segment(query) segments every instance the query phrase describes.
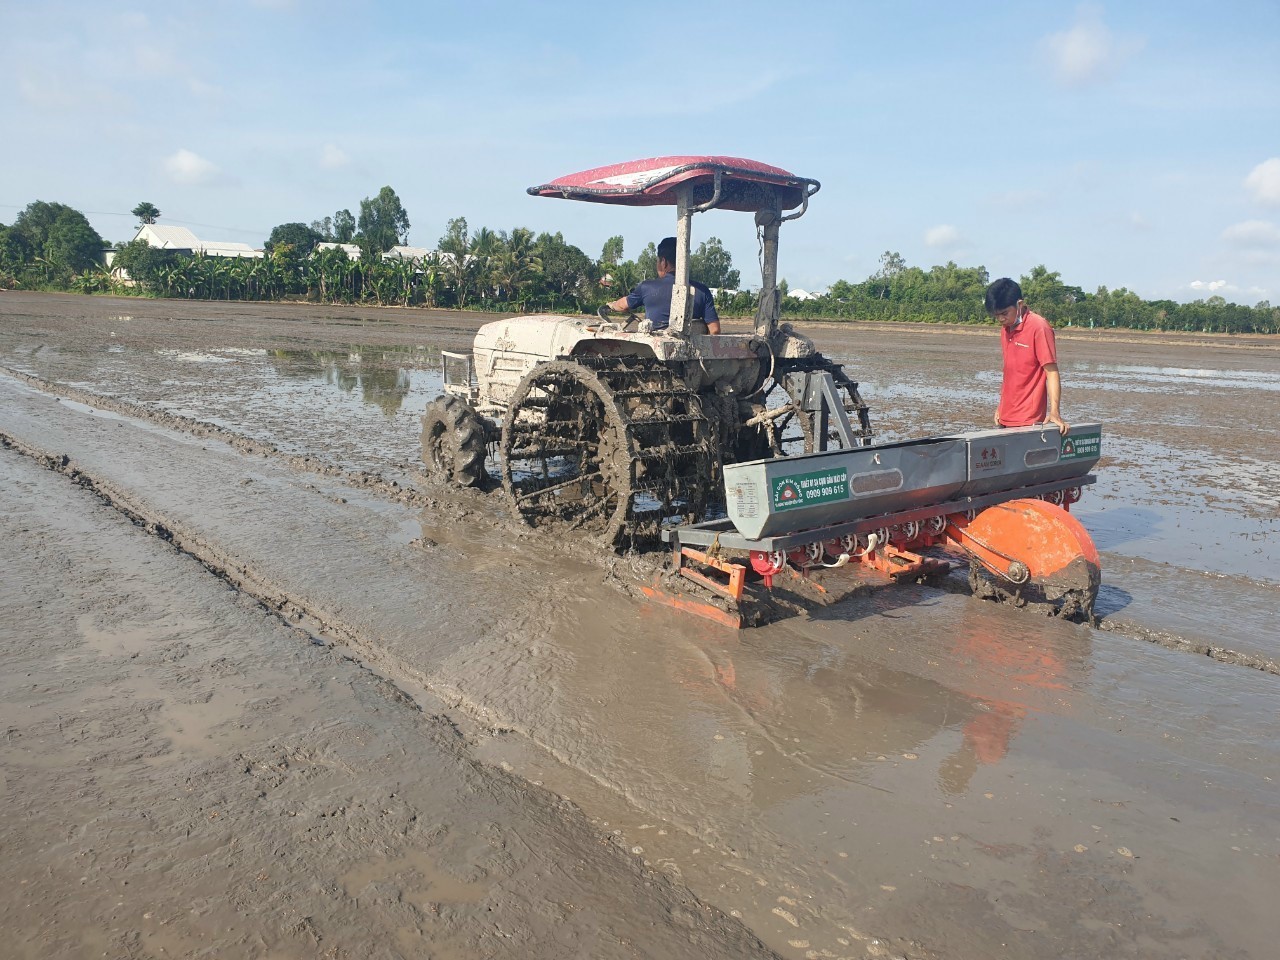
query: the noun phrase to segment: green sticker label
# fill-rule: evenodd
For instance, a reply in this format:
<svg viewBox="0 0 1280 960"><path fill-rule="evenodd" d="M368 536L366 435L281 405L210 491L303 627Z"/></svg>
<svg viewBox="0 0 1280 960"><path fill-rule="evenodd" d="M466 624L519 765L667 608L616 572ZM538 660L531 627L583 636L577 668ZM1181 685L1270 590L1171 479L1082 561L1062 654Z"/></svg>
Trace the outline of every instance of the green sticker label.
<svg viewBox="0 0 1280 960"><path fill-rule="evenodd" d="M804 474L780 477L774 480L772 486L772 502L774 511L850 499L847 468L837 468Z"/></svg>
<svg viewBox="0 0 1280 960"><path fill-rule="evenodd" d="M1100 457L1101 433L1096 433L1062 437L1060 460L1089 459Z"/></svg>

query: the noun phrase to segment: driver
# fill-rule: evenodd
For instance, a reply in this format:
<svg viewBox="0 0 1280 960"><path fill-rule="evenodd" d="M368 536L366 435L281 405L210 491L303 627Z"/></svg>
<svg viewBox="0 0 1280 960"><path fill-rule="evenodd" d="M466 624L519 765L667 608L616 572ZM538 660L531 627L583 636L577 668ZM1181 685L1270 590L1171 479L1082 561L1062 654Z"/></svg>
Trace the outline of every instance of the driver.
<svg viewBox="0 0 1280 960"><path fill-rule="evenodd" d="M643 304L646 318L650 321L653 333L669 327L672 296L675 278L676 237L667 237L658 244L656 265L658 278L641 281L630 294L608 304L609 309L616 312L634 310ZM720 331L720 324L709 287L691 280L692 304L692 320L705 322L707 333L717 335Z"/></svg>

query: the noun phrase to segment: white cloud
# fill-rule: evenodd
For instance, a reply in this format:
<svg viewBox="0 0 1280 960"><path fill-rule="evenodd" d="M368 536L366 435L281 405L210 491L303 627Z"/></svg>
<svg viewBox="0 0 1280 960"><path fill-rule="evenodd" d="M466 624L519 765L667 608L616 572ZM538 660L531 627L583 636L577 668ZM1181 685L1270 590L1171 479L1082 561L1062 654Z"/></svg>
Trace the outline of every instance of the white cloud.
<svg viewBox="0 0 1280 960"><path fill-rule="evenodd" d="M338 147L332 144L326 144L322 150L320 160L321 167L327 169L339 169L348 166L351 160L346 153Z"/></svg>
<svg viewBox="0 0 1280 960"><path fill-rule="evenodd" d="M1007 208L1006 213L1010 210L1026 211L1044 204L1051 197L1047 192L1035 189L1024 189L1022 190L1012 190L990 194L988 199L993 206Z"/></svg>
<svg viewBox="0 0 1280 960"><path fill-rule="evenodd" d="M18 92L25 102L41 111L56 112L75 112L92 113L96 111L109 110L121 112L129 109L131 105L127 99L101 83L91 82L85 75L70 68L59 75L41 67L26 70L18 77Z"/></svg>
<svg viewBox="0 0 1280 960"><path fill-rule="evenodd" d="M189 77L186 82L189 90L197 96L211 99L225 96L222 86L208 82L196 77Z"/></svg>
<svg viewBox="0 0 1280 960"><path fill-rule="evenodd" d="M1206 290L1213 292L1224 288L1228 286L1227 280L1218 280L1207 282L1196 280L1191 282L1189 286L1193 289L1198 290Z"/></svg>
<svg viewBox="0 0 1280 960"><path fill-rule="evenodd" d="M209 182L217 176L219 170L213 163L186 149L180 149L163 161L164 170L173 181L180 184L194 185Z"/></svg>
<svg viewBox="0 0 1280 960"><path fill-rule="evenodd" d="M948 248L956 246L960 241L960 235L958 230L954 225L942 224L927 229L924 234L924 241L929 247Z"/></svg>
<svg viewBox="0 0 1280 960"><path fill-rule="evenodd" d="M1072 86L1083 86L1103 79L1124 61L1141 50L1145 42L1140 39L1122 39L1115 37L1103 21L1100 8L1090 5L1082 5L1077 9L1076 22L1069 30L1048 36L1043 43L1059 82Z"/></svg>
<svg viewBox="0 0 1280 960"><path fill-rule="evenodd" d="M1255 199L1262 203L1280 205L1280 157L1268 159L1254 168L1246 178L1244 182L1246 187L1253 195Z"/></svg>
<svg viewBox="0 0 1280 960"><path fill-rule="evenodd" d="M66 89L54 78L46 75L38 77L27 75L19 78L19 90L22 97L28 104L43 110L63 110L72 108L77 104L74 92Z"/></svg>
<svg viewBox="0 0 1280 960"><path fill-rule="evenodd" d="M1237 247L1258 249L1280 246L1280 229L1268 221L1256 220L1249 220L1229 226L1223 230L1221 237L1224 241Z"/></svg>

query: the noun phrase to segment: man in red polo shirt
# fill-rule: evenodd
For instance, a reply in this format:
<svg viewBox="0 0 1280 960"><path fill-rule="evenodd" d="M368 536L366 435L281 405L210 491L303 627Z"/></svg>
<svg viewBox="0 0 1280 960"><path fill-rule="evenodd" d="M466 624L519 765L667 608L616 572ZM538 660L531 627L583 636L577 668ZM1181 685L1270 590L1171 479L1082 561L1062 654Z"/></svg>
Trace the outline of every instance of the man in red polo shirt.
<svg viewBox="0 0 1280 960"><path fill-rule="evenodd" d="M1008 278L1000 278L986 289L985 310L1000 323L1003 355L1003 376L1000 401L993 417L998 427L1017 427L1047 422L1055 424L1063 435L1069 427L1059 414L1061 388L1053 329L1046 320L1026 307L1019 284Z"/></svg>

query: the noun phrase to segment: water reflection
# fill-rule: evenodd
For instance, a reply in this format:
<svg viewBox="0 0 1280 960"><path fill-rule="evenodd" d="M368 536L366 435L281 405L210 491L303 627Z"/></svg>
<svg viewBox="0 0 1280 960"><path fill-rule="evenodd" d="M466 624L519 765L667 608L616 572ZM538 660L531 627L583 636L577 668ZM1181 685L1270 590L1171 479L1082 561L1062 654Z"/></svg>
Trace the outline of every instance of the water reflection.
<svg viewBox="0 0 1280 960"><path fill-rule="evenodd" d="M269 442L283 452L317 456L349 470L380 470L391 464L416 464L419 456L419 419L427 404L442 392L443 370L438 346L397 347L333 345L323 349L249 349L232 347L146 350L152 364L138 364L136 354L100 354L87 387L103 389L95 384L110 382L116 394L130 400L148 402L166 411L219 426L244 436ZM162 396L153 396L156 383L163 386Z"/></svg>
<svg viewBox="0 0 1280 960"><path fill-rule="evenodd" d="M951 653L959 662L971 665L982 678L980 690L972 695L973 714L960 726L961 743L943 762L938 773L938 784L944 793L955 796L966 794L971 778L980 766L997 764L1007 756L1012 741L1043 691L1066 691L1082 678L1091 643L1086 636L1079 642L1052 643L1047 635L1031 639L1023 635L1010 637L991 630L977 620L962 621L951 640Z"/></svg>
<svg viewBox="0 0 1280 960"><path fill-rule="evenodd" d="M1053 621L1028 631L1024 618L984 609L960 611L947 638L913 637L914 624L937 623L934 605L916 591L885 586L865 601L861 619L876 612L877 598L910 592L916 603L904 605L904 598L886 599L890 609L902 605L900 627L885 627L901 635L901 645L920 644L943 670L922 673L894 669L860 654L857 643L790 642L781 649L729 642L702 647L713 669L708 672L691 663L673 678L687 692L704 688L708 703L726 696L749 718L758 735L718 746L718 777L747 783L753 806L767 810L847 783L893 790L906 787L887 771L885 761L935 759L934 781L942 795L965 795L976 770L1003 762L1028 715L1053 708L1064 692L1086 676L1091 648L1090 632Z"/></svg>
<svg viewBox="0 0 1280 960"><path fill-rule="evenodd" d="M1086 373L1094 374L1107 386L1111 386L1113 381L1118 381L1128 388L1132 387L1136 379L1139 385L1145 383L1158 383L1255 390L1280 391L1280 379L1274 373L1254 370L1240 370L1205 368L1190 368L1104 363L1079 363L1073 365L1073 369Z"/></svg>
<svg viewBox="0 0 1280 960"><path fill-rule="evenodd" d="M377 407L390 417L399 411L413 388L414 372L423 368L439 368L441 361L439 348L422 348L410 349L351 349L346 351L318 350L272 350L269 355L270 364L280 376L293 381L317 381L347 394L359 396L363 402Z"/></svg>

